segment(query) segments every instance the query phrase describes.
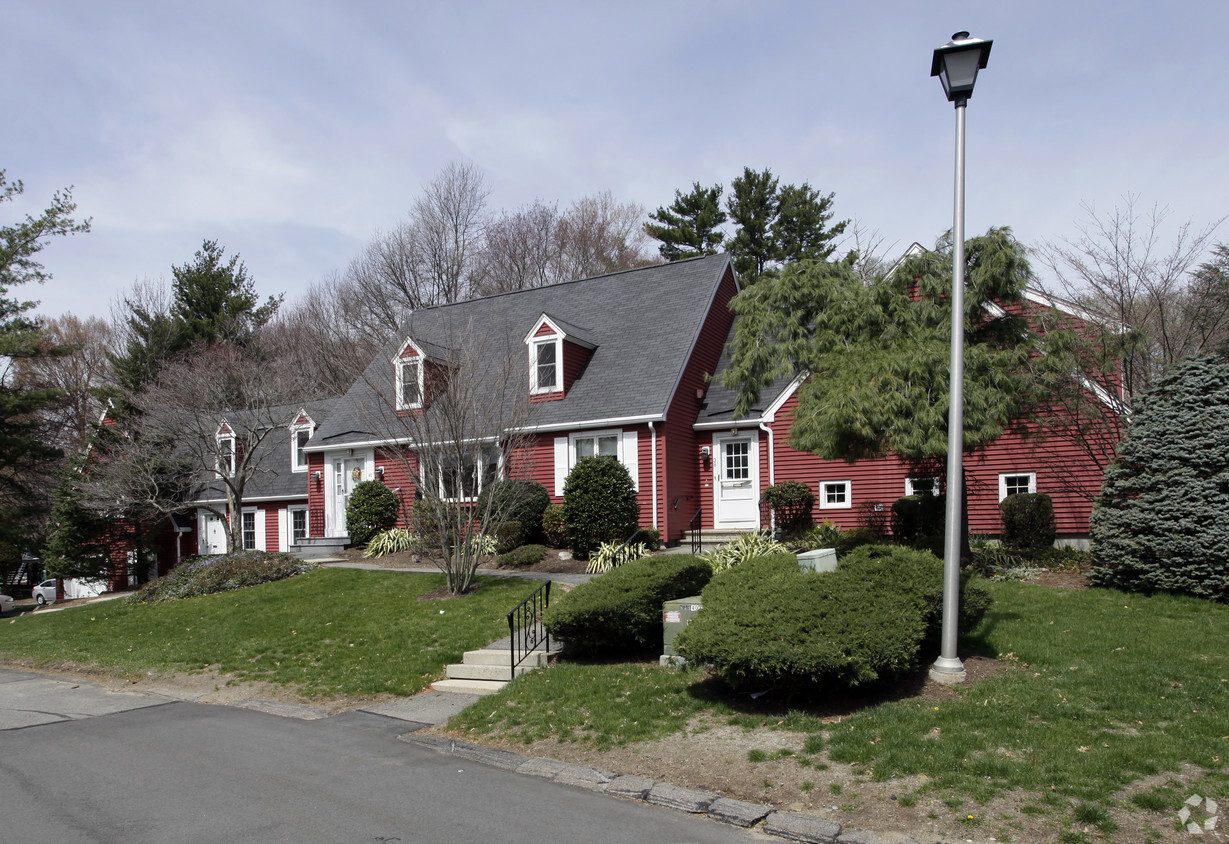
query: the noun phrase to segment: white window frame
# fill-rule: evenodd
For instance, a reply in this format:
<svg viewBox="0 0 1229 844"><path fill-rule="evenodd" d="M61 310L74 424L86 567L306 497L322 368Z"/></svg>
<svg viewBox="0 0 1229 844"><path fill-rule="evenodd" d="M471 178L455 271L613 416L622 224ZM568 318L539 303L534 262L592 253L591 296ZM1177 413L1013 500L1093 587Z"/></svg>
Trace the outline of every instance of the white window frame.
<svg viewBox="0 0 1229 844"><path fill-rule="evenodd" d="M395 365L396 410L403 410L420 409L423 405L424 383L424 368L421 356L414 356L403 358L398 358ZM414 402L405 402L404 397L404 391L403 387L406 377L406 369L411 366L415 368L417 394L418 400Z"/></svg>
<svg viewBox="0 0 1229 844"><path fill-rule="evenodd" d="M845 479L843 480L819 480L819 490L818 503L820 509L852 509L852 480ZM839 487L843 488L844 502L828 502L828 487Z"/></svg>
<svg viewBox="0 0 1229 844"><path fill-rule="evenodd" d="M1036 480L1036 472L1026 471L1002 473L998 475L999 483L999 501L1002 502L1008 495L1008 478L1028 478L1027 489L1027 493L1031 494L1036 493L1037 489Z"/></svg>
<svg viewBox="0 0 1229 844"><path fill-rule="evenodd" d="M240 536L241 550L260 550L260 533L258 525L260 513L257 508L242 508L241 513ZM246 521L249 515L252 517L252 545L248 548Z"/></svg>
<svg viewBox="0 0 1229 844"><path fill-rule="evenodd" d="M310 525L309 521L308 508L304 506L294 506L287 509L287 525L286 529L287 535L287 546L296 544L296 539L294 531L294 520L296 515L301 513L303 518L304 531L303 538L308 538L310 531Z"/></svg>
<svg viewBox="0 0 1229 844"><path fill-rule="evenodd" d="M220 477L233 477L236 470L236 450L237 442L234 433L219 433L216 437L217 457L215 465L215 470ZM224 442L229 443L229 451L224 454L221 447ZM224 470L224 460L227 462Z"/></svg>
<svg viewBox="0 0 1229 844"><path fill-rule="evenodd" d="M580 440L607 437L616 437L616 460L628 470L632 480L634 489L639 493L639 438L636 429L606 429L597 431L589 430L572 433L565 437L555 438L555 496L562 496L566 478L578 461L576 444Z"/></svg>
<svg viewBox="0 0 1229 844"><path fill-rule="evenodd" d="M942 479L937 476L931 476L929 477L907 477L905 480L905 496L911 496L917 494L927 494L924 492L919 492L915 490L915 483L918 481L927 481L932 484L930 494L937 497L940 493Z"/></svg>
<svg viewBox="0 0 1229 844"><path fill-rule="evenodd" d="M562 337L558 335L552 335L533 340L529 345L530 363L530 394L548 394L562 391L562 368L563 358ZM549 345L553 346L555 351L555 376L554 383L547 385L540 384L538 378L538 359L539 349Z"/></svg>
<svg viewBox="0 0 1229 844"><path fill-rule="evenodd" d="M308 471L308 456L298 443L300 433L306 432L308 436L304 446L309 442L314 432L314 426L311 422L291 426L291 460L292 472L300 473Z"/></svg>
<svg viewBox="0 0 1229 844"><path fill-rule="evenodd" d="M614 438L616 442L616 448L615 459L625 466L622 431L618 429L597 431L573 433L569 437L569 469L574 468L580 458L577 452L577 443L582 440L592 439L594 443L594 456L600 456L597 450L599 438Z"/></svg>
<svg viewBox="0 0 1229 844"><path fill-rule="evenodd" d="M421 479L425 482L433 481L436 487L436 493L440 501L451 503L468 503L476 501L487 482L485 468L488 464L487 460L483 459L480 466L475 461L475 491L473 496L446 497L443 473L440 468L438 461L432 463L427 470L427 476ZM503 453L497 444L491 443L483 446L481 453L484 457L489 452L494 451L496 458L495 471L489 482L493 483L503 478L505 466Z"/></svg>

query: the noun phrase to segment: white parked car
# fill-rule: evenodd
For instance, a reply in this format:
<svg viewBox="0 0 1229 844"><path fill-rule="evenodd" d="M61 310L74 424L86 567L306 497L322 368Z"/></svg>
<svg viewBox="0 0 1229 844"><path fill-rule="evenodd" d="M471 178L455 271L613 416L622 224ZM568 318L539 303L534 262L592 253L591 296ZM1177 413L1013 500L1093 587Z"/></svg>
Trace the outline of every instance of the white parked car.
<svg viewBox="0 0 1229 844"><path fill-rule="evenodd" d="M14 609L14 599L7 595L0 594L0 614L6 613Z"/></svg>
<svg viewBox="0 0 1229 844"><path fill-rule="evenodd" d="M49 579L42 582L33 588L33 597L39 606L43 606L49 603L54 603L57 599L57 584L55 579Z"/></svg>

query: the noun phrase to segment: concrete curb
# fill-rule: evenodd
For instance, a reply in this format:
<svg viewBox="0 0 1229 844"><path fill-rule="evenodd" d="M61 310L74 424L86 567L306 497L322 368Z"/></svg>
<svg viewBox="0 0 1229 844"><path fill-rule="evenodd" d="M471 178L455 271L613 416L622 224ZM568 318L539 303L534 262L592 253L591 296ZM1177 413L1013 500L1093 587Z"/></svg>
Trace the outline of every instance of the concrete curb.
<svg viewBox="0 0 1229 844"><path fill-rule="evenodd" d="M486 748L460 740L443 737L425 736L412 732L398 736L399 740L524 774L625 799L635 799L695 814L702 814L715 821L747 828L762 824L762 831L770 835L807 844L886 844L885 840L866 830L844 831L840 824L818 816L800 812L778 811L769 806L725 798L712 792L683 788L637 776L620 775L586 766L542 758L528 758L513 752ZM919 844L914 839L894 838L895 844Z"/></svg>

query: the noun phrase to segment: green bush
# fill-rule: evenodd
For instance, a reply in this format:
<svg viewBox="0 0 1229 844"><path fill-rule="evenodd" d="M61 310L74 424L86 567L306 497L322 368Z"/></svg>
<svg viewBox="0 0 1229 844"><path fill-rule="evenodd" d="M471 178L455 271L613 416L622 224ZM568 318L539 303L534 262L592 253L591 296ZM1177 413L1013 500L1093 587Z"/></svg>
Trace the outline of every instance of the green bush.
<svg viewBox="0 0 1229 844"><path fill-rule="evenodd" d="M494 531L496 542L496 553L505 554L524 544L526 538L520 521L508 521L499 524Z"/></svg>
<svg viewBox="0 0 1229 844"><path fill-rule="evenodd" d="M564 487L563 514L565 529L571 549L578 559L585 559L604 542L624 542L636 529L639 512L636 492L630 475L624 466L612 458L601 456L580 458L569 474Z"/></svg>
<svg viewBox="0 0 1229 844"><path fill-rule="evenodd" d="M542 529L544 538L548 546L554 548L562 548L567 547L568 541L563 519L563 505L551 504L544 511L542 519Z"/></svg>
<svg viewBox="0 0 1229 844"><path fill-rule="evenodd" d="M284 579L316 568L317 564L305 561L286 553L274 553L255 551L244 551L226 555L188 557L166 575L148 583L127 598L127 602L132 604L153 603L223 592Z"/></svg>
<svg viewBox="0 0 1229 844"><path fill-rule="evenodd" d="M1043 549L1053 546L1057 533L1052 501L1047 494L1010 494L999 505L1003 527L1002 542L1009 547L1027 549Z"/></svg>
<svg viewBox="0 0 1229 844"><path fill-rule="evenodd" d="M937 537L941 539L944 534L946 497L927 494L918 494L899 498L892 504L892 516L893 536L898 542L913 543L933 541Z"/></svg>
<svg viewBox="0 0 1229 844"><path fill-rule="evenodd" d="M357 545L364 545L375 535L394 526L397 517L399 504L397 495L380 481L365 481L356 484L351 493L346 508L346 524L351 542Z"/></svg>
<svg viewBox="0 0 1229 844"><path fill-rule="evenodd" d="M488 514L501 522L519 522L525 536L524 541L534 541L541 537L543 513L550 503L549 493L543 485L534 481L519 479L505 479L487 485L479 495L476 504L476 514Z"/></svg>
<svg viewBox="0 0 1229 844"><path fill-rule="evenodd" d="M878 545L889 544L884 536L871 528L863 526L850 529L842 532L834 546L838 556L838 561L845 555L859 547L870 545Z"/></svg>
<svg viewBox="0 0 1229 844"><path fill-rule="evenodd" d="M841 559L835 573L801 573L792 554L757 558L715 576L703 593L703 609L678 639L678 650L691 661L712 664L723 681L736 688L813 691L827 687L850 687L887 680L919 667L924 643L939 637L942 613L942 562L927 552L896 546L863 546ZM989 592L966 579L961 591L960 626L966 630L977 624L990 605Z"/></svg>
<svg viewBox="0 0 1229 844"><path fill-rule="evenodd" d="M1108 471L1091 522L1093 567L1088 577L1094 584L1131 590L1175 592L1229 604L1229 450L1229 362L1208 356L1192 358L1169 369L1136 403L1127 435Z"/></svg>
<svg viewBox="0 0 1229 844"><path fill-rule="evenodd" d="M808 531L813 525L812 512L816 496L807 483L799 481L785 481L764 490L762 500L771 507L776 525L787 539Z"/></svg>
<svg viewBox="0 0 1229 844"><path fill-rule="evenodd" d="M658 551L662 549L663 545L659 529L648 527L641 527L635 541L644 543L650 551Z"/></svg>
<svg viewBox="0 0 1229 844"><path fill-rule="evenodd" d="M521 546L499 556L496 561L497 566L501 568L523 568L535 565L545 557L547 552L546 546L537 544Z"/></svg>
<svg viewBox="0 0 1229 844"><path fill-rule="evenodd" d="M662 605L665 601L699 594L712 576L710 564L700 558L688 555L663 555L641 559L621 566L576 588L548 608L542 621L550 634L561 638L569 652L582 655L634 656L662 652Z"/></svg>

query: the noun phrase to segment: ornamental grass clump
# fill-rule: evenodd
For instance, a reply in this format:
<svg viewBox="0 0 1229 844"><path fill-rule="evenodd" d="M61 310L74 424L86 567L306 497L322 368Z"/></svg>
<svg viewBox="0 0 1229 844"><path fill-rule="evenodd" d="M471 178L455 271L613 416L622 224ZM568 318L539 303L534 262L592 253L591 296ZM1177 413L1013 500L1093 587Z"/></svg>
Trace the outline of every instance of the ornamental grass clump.
<svg viewBox="0 0 1229 844"><path fill-rule="evenodd" d="M364 552L363 557L368 558L413 551L419 547L419 537L410 530L402 528L391 528L377 534L370 539Z"/></svg>
<svg viewBox="0 0 1229 844"><path fill-rule="evenodd" d="M789 548L766 533L756 532L741 534L737 539L719 546L714 550L701 555L712 567L714 572L721 572L752 559L768 555L785 554L789 552Z"/></svg>
<svg viewBox="0 0 1229 844"><path fill-rule="evenodd" d="M641 542L629 544L613 542L605 542L590 557L587 567L587 573L604 573L617 566L643 558L649 555L649 548L645 543Z"/></svg>
<svg viewBox="0 0 1229 844"><path fill-rule="evenodd" d="M635 656L661 652L663 637L661 612L665 601L699 594L712 576L712 569L704 559L688 555L665 555L644 558L615 568L605 574L577 587L549 607L542 621L549 634L563 640L569 654L589 656Z"/></svg>
<svg viewBox="0 0 1229 844"><path fill-rule="evenodd" d="M855 687L889 680L918 667L924 642L938 638L942 612L942 562L928 552L893 546L863 546L840 560L837 571L824 573L800 572L795 555L780 554L752 559L714 576L702 594L703 609L677 639L678 651L690 661L712 665L722 680L735 689L780 689L812 693L822 689ZM974 627L990 606L989 592L966 578L961 590L960 629Z"/></svg>
<svg viewBox="0 0 1229 844"><path fill-rule="evenodd" d="M188 558L166 575L146 584L126 599L129 604L153 603L212 594L281 580L317 568L317 564L304 561L289 554L254 551L243 551L225 555Z"/></svg>

